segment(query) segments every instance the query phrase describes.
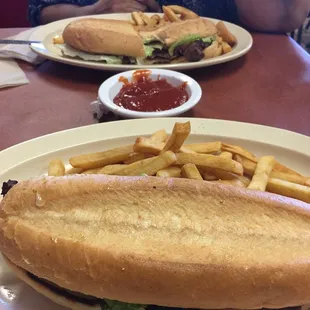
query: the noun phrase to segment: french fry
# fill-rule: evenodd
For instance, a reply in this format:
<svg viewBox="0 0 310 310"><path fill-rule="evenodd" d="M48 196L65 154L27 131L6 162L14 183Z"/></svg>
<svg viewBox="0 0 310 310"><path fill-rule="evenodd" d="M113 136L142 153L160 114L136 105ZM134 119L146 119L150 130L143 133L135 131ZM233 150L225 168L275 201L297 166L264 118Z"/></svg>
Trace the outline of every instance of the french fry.
<svg viewBox="0 0 310 310"><path fill-rule="evenodd" d="M141 160L128 165L125 165L122 169L115 172L115 175L126 176L130 175L135 171L139 169L142 171L143 171L144 167L148 165L151 162L159 156L155 157L154 157ZM141 174L144 173L146 172L141 172Z"/></svg>
<svg viewBox="0 0 310 310"><path fill-rule="evenodd" d="M218 29L219 34L223 39L225 41L231 46L233 46L237 43L237 39L228 29L225 25L223 21L221 21L216 24L217 31Z"/></svg>
<svg viewBox="0 0 310 310"><path fill-rule="evenodd" d="M177 160L176 165L184 165L189 163L193 163L197 166L203 167L214 168L234 173L238 175L243 175L243 168L241 164L233 160L228 159L213 155L205 154L194 154L178 153L176 154Z"/></svg>
<svg viewBox="0 0 310 310"><path fill-rule="evenodd" d="M154 156L153 154L143 153L136 153L135 152L131 153L128 157L128 159L124 161L124 164L131 164L138 161L149 158Z"/></svg>
<svg viewBox="0 0 310 310"><path fill-rule="evenodd" d="M223 53L222 44L221 44L217 41L213 41L211 45L209 47L205 48L203 52L204 54L204 58L207 59L208 59L220 56Z"/></svg>
<svg viewBox="0 0 310 310"><path fill-rule="evenodd" d="M167 6L163 6L163 11L167 19L171 22L175 22L180 20L178 16L175 14L171 8Z"/></svg>
<svg viewBox="0 0 310 310"><path fill-rule="evenodd" d="M69 175L80 174L82 173L83 169L79 168L72 168L74 167L71 168L67 171L66 171L65 175Z"/></svg>
<svg viewBox="0 0 310 310"><path fill-rule="evenodd" d="M220 180L212 181L212 183L216 183L229 185L237 187L246 188L246 185L239 179L236 179L232 180Z"/></svg>
<svg viewBox="0 0 310 310"><path fill-rule="evenodd" d="M281 172L282 172L298 176L300 176L302 175L297 172L293 170L278 162L275 165L274 170Z"/></svg>
<svg viewBox="0 0 310 310"><path fill-rule="evenodd" d="M226 151L231 153L234 155L241 155L241 156L250 160L256 163L258 161L254 154L250 153L249 151L242 147L234 145L223 143L222 144L222 151Z"/></svg>
<svg viewBox="0 0 310 310"><path fill-rule="evenodd" d="M50 160L48 167L48 176L64 176L65 174L65 167L63 163L60 159L56 159L51 161Z"/></svg>
<svg viewBox="0 0 310 310"><path fill-rule="evenodd" d="M139 14L145 25L149 26L153 23L152 22L151 18L147 16L147 15L142 12L139 12Z"/></svg>
<svg viewBox="0 0 310 310"><path fill-rule="evenodd" d="M171 135L166 142L161 152L162 153L166 152L166 151L170 150L174 152L178 151L182 146L184 142L189 135L191 130L191 126L189 121L185 123L175 123L172 134Z"/></svg>
<svg viewBox="0 0 310 310"><path fill-rule="evenodd" d="M215 181L219 179L217 177L213 175L208 172L201 171L201 174L203 178L203 180L208 181Z"/></svg>
<svg viewBox="0 0 310 310"><path fill-rule="evenodd" d="M190 149L189 149L183 145L179 150L180 153L194 154L198 154L197 153L193 151Z"/></svg>
<svg viewBox="0 0 310 310"><path fill-rule="evenodd" d="M140 12L132 12L131 15L132 19L138 27L139 26L143 26L144 24L144 22L139 13Z"/></svg>
<svg viewBox="0 0 310 310"><path fill-rule="evenodd" d="M166 141L168 137L166 132L164 129L162 130L157 131L151 135L150 139L154 141L161 142L166 142Z"/></svg>
<svg viewBox="0 0 310 310"><path fill-rule="evenodd" d="M125 167L127 166L123 164L115 164L113 165L108 165L98 170L97 174L102 174L111 175L118 174L116 173Z"/></svg>
<svg viewBox="0 0 310 310"><path fill-rule="evenodd" d="M101 168L96 168L92 169L88 169L83 171L82 174L98 174L98 173L100 169Z"/></svg>
<svg viewBox="0 0 310 310"><path fill-rule="evenodd" d="M226 54L232 51L232 47L226 42L224 40L222 43L223 53Z"/></svg>
<svg viewBox="0 0 310 310"><path fill-rule="evenodd" d="M250 189L256 190L265 191L268 183L268 180L276 162L274 157L272 156L264 156L259 159L259 160L256 166L256 168L252 179L248 187Z"/></svg>
<svg viewBox="0 0 310 310"><path fill-rule="evenodd" d="M271 178L268 181L267 187L267 191L273 193L297 199L305 202L310 203L310 187L305 186L277 179Z"/></svg>
<svg viewBox="0 0 310 310"><path fill-rule="evenodd" d="M137 138L135 143L133 147L134 152L139 153L147 153L157 155L161 152L164 146L164 144L163 142L159 142L155 140L150 139L148 138L141 137Z"/></svg>
<svg viewBox="0 0 310 310"><path fill-rule="evenodd" d="M164 169L160 170L156 173L156 176L161 177L180 177L181 175L181 168L176 166L171 166Z"/></svg>
<svg viewBox="0 0 310 310"><path fill-rule="evenodd" d="M184 144L185 149L189 149L197 153L210 154L216 153L221 151L222 147L222 143L220 142L209 142L205 143L188 144Z"/></svg>
<svg viewBox="0 0 310 310"><path fill-rule="evenodd" d="M199 180L203 180L203 179L199 171L196 166L196 165L189 163L190 164L186 164L182 167L181 176L184 178Z"/></svg>
<svg viewBox="0 0 310 310"><path fill-rule="evenodd" d="M63 44L65 43L62 35L58 35L54 37L53 40L53 44Z"/></svg>
<svg viewBox="0 0 310 310"><path fill-rule="evenodd" d="M69 162L73 167L78 168L89 169L100 168L107 165L119 163L124 161L128 159L129 155L133 152L133 146L131 145L116 148L102 152L96 153L92 153L78 156L70 158Z"/></svg>
<svg viewBox="0 0 310 310"><path fill-rule="evenodd" d="M172 151L168 151L164 153L154 158L155 159L152 158L150 162L143 166L141 166L128 175L132 176L136 176L140 175L144 173L148 175L148 176L152 176L156 174L158 171L166 168L170 166L176 162L176 156Z"/></svg>
<svg viewBox="0 0 310 310"><path fill-rule="evenodd" d="M156 14L151 16L151 20L153 20L154 25L159 24L161 19L162 18L158 15Z"/></svg>
<svg viewBox="0 0 310 310"><path fill-rule="evenodd" d="M302 185L309 186L310 186L310 183L308 178L294 174L283 172L281 172L273 170L271 173L270 177L273 178L282 180ZM249 176L253 176L256 168L256 164L249 160L239 155L235 155L235 160L242 164L242 165L244 169L244 173Z"/></svg>
<svg viewBox="0 0 310 310"><path fill-rule="evenodd" d="M225 151L223 152L218 156L225 158L232 159L233 159L233 157L232 153Z"/></svg>
<svg viewBox="0 0 310 310"><path fill-rule="evenodd" d="M170 5L166 7L170 9L175 13L181 15L181 19L187 20L188 19L195 19L200 17L197 14L190 10L184 7L176 5Z"/></svg>

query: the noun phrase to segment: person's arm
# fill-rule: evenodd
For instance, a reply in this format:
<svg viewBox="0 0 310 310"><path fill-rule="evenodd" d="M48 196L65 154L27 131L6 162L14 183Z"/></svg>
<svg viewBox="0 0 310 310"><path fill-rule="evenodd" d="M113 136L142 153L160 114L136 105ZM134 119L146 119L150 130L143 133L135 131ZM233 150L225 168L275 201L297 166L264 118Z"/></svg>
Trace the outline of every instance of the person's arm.
<svg viewBox="0 0 310 310"><path fill-rule="evenodd" d="M308 14L310 9L310 0L235 0L241 22L254 29L259 31L276 32L289 32L299 28L304 21Z"/></svg>

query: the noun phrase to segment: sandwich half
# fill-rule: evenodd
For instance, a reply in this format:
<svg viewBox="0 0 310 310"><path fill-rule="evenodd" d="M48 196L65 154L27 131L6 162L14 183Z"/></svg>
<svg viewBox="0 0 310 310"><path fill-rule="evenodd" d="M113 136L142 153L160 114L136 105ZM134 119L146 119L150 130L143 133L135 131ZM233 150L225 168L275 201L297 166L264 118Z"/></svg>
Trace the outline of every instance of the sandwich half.
<svg viewBox="0 0 310 310"><path fill-rule="evenodd" d="M73 309L154 309L160 307L170 307L198 309L251 309L291 307L310 303L310 206L306 203L276 195L239 188L191 180L148 177L124 177L97 175L75 175L66 177L44 177L18 183L10 190L1 203L0 212L0 250L15 273L38 291L57 302Z"/></svg>

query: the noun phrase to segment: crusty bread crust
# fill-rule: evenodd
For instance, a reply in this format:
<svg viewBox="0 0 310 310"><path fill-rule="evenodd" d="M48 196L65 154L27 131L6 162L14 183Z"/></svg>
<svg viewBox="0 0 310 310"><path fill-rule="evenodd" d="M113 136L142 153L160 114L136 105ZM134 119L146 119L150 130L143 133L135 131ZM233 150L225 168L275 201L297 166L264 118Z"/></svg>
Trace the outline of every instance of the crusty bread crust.
<svg viewBox="0 0 310 310"><path fill-rule="evenodd" d="M83 18L72 22L68 25L66 27L63 32L63 36L65 43L79 50L90 53L101 54L126 56L139 57L144 57L145 55L143 41L133 26L129 22L117 20L113 20L89 18Z"/></svg>
<svg viewBox="0 0 310 310"><path fill-rule="evenodd" d="M123 177L96 175L81 175L55 178L41 178L18 183L1 202L0 217L0 249L12 263L36 275L67 289L98 297L128 302L190 308L212 309L235 308L279 308L310 303L310 204L275 195L198 181L149 177ZM36 197L39 193L45 204L36 204Z"/></svg>
<svg viewBox="0 0 310 310"><path fill-rule="evenodd" d="M218 33L217 29L214 23L207 19L203 18L198 18L196 19L192 19L171 23L157 29L153 31L140 31L140 35L145 39L148 38L153 37L164 43L169 46L178 40L188 35L199 35L202 37L207 37L215 35Z"/></svg>
<svg viewBox="0 0 310 310"><path fill-rule="evenodd" d="M28 276L26 271L15 265L9 260L3 255L5 261L9 267L19 278L30 286L35 290L59 305L75 310L101 310L101 305L92 305L94 306L87 305L74 301L54 292L46 286L36 281Z"/></svg>

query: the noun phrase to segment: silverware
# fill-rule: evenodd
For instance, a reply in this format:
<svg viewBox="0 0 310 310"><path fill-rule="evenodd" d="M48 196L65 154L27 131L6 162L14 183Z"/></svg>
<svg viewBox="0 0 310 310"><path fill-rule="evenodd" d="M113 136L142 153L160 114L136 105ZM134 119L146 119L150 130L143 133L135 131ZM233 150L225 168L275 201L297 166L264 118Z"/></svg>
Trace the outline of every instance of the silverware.
<svg viewBox="0 0 310 310"><path fill-rule="evenodd" d="M21 40L16 40L4 39L0 39L0 44L28 44L37 43L41 43L41 41L37 41Z"/></svg>

